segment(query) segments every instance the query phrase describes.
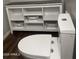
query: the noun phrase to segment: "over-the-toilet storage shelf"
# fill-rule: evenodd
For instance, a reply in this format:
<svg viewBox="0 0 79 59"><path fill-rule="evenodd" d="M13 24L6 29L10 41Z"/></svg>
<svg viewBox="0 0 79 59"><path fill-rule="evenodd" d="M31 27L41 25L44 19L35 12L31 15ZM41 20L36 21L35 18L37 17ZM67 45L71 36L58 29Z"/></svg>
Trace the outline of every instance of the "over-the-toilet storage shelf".
<svg viewBox="0 0 79 59"><path fill-rule="evenodd" d="M34 4L20 5L7 5L6 8L9 21L10 29L11 29L11 33L14 31L50 31L48 32L54 31L58 31L58 23L57 25L58 17L58 16L61 12L62 14L62 3L51 3L49 4Z"/></svg>

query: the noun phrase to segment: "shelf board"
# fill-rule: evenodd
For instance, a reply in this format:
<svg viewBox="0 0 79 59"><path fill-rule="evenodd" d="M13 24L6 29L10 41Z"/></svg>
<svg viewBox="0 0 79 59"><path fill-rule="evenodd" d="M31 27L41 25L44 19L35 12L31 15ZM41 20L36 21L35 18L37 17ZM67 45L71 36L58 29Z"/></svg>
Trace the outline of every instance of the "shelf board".
<svg viewBox="0 0 79 59"><path fill-rule="evenodd" d="M24 21L24 19L11 19L11 21Z"/></svg>
<svg viewBox="0 0 79 59"><path fill-rule="evenodd" d="M50 30L53 29L51 30L56 29L58 28L56 27L46 27L46 29Z"/></svg>
<svg viewBox="0 0 79 59"><path fill-rule="evenodd" d="M57 19L53 20L55 19L44 19L44 21L57 21Z"/></svg>
<svg viewBox="0 0 79 59"><path fill-rule="evenodd" d="M42 12L25 12L24 15L25 16L37 15L43 15Z"/></svg>
<svg viewBox="0 0 79 59"><path fill-rule="evenodd" d="M13 27L13 30L17 30L15 29L19 30L23 30L25 28L23 27Z"/></svg>
<svg viewBox="0 0 79 59"><path fill-rule="evenodd" d="M43 21L35 20L27 21L27 20L23 22L28 23L45 23Z"/></svg>
<svg viewBox="0 0 79 59"><path fill-rule="evenodd" d="M45 28L45 31L54 31L54 32L58 31L58 28L48 28L50 29Z"/></svg>
<svg viewBox="0 0 79 59"><path fill-rule="evenodd" d="M13 30L20 31L37 31L48 32L58 32L58 30L57 29L53 30L43 29L44 28L39 29L35 29L31 28L33 29L26 28L22 28L24 29L20 28L19 29L17 28L13 28Z"/></svg>
<svg viewBox="0 0 79 59"><path fill-rule="evenodd" d="M43 30L43 27L36 26L38 27L26 27L26 29L30 30L34 30L32 31L37 30L35 31L39 30L37 31Z"/></svg>

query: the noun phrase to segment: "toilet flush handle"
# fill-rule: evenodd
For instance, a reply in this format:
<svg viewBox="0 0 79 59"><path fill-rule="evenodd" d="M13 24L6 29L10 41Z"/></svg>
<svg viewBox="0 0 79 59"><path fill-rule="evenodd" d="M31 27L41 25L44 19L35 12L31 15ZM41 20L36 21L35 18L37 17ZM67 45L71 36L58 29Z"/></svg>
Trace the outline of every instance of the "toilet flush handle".
<svg viewBox="0 0 79 59"><path fill-rule="evenodd" d="M62 21L67 21L67 19L65 18L63 18Z"/></svg>

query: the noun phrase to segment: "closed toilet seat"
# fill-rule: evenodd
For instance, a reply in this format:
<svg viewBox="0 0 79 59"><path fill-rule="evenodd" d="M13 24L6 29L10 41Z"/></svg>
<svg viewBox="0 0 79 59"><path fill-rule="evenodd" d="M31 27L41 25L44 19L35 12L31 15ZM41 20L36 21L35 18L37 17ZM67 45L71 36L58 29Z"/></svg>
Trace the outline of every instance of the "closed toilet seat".
<svg viewBox="0 0 79 59"><path fill-rule="evenodd" d="M50 45L51 39L51 35L45 34L40 35L42 34L36 34L38 35L32 35L24 38L19 42L18 47L18 48L20 52L23 56L26 56L30 58L37 58L41 57L41 59L43 58L47 59L45 58L49 58L50 54Z"/></svg>
<svg viewBox="0 0 79 59"><path fill-rule="evenodd" d="M59 43L57 43L57 37L53 37L49 34L38 34L34 35L31 35L26 37L22 39L21 40L18 44L18 48L20 53L25 57L26 57L27 58L26 59L28 58L27 57L33 59L61 59L60 55L59 46L58 48ZM53 50L54 51L51 50L52 48Z"/></svg>

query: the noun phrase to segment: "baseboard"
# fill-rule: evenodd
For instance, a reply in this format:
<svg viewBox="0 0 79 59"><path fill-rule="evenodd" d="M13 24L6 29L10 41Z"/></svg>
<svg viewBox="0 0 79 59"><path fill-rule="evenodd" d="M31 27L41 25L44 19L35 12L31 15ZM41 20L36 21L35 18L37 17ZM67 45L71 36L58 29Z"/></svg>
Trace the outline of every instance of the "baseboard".
<svg viewBox="0 0 79 59"><path fill-rule="evenodd" d="M5 33L4 37L3 35L3 40L5 40L10 33L10 29L7 33Z"/></svg>

